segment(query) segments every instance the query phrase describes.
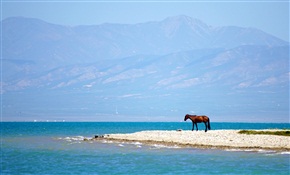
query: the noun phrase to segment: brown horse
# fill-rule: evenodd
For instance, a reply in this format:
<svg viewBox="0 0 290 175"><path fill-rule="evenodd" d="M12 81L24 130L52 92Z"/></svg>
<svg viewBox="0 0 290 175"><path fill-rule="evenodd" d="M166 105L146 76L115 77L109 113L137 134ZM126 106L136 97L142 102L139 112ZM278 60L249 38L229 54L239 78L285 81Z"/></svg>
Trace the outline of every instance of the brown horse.
<svg viewBox="0 0 290 175"><path fill-rule="evenodd" d="M205 125L205 131L206 133L209 128L209 130L211 129L210 125L210 121L209 117L203 115L203 116L192 115L186 114L184 120L185 122L188 118L189 119L192 121L193 125L192 131L194 130L194 126L195 124L197 129L195 130L198 131L198 128L197 123L199 123L203 122Z"/></svg>

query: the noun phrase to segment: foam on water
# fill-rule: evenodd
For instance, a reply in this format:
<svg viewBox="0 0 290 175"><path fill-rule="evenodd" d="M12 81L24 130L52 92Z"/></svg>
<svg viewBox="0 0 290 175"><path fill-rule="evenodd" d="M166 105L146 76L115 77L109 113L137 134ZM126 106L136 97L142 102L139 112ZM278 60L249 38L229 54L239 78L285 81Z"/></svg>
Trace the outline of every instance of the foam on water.
<svg viewBox="0 0 290 175"><path fill-rule="evenodd" d="M89 137L79 136L74 136L70 137L58 137L57 140L62 140L67 142L71 145L72 144L77 144L84 143L82 142L86 139L89 139ZM94 143L91 141L89 142L87 143Z"/></svg>
<svg viewBox="0 0 290 175"><path fill-rule="evenodd" d="M175 149L182 148L176 145L172 146L171 146L159 144L153 144L151 148L152 149L160 149L164 148L171 149Z"/></svg>
<svg viewBox="0 0 290 175"><path fill-rule="evenodd" d="M270 154L268 155L272 154L276 154L278 152L274 150L258 149L244 149L236 148L232 148L230 149L225 149L225 151L240 152L253 152L265 154Z"/></svg>
<svg viewBox="0 0 290 175"><path fill-rule="evenodd" d="M132 144L137 145L142 145L142 143L140 142L132 142Z"/></svg>
<svg viewBox="0 0 290 175"><path fill-rule="evenodd" d="M256 150L260 153L266 153L267 154L276 153L278 151L271 150L259 149L260 150Z"/></svg>

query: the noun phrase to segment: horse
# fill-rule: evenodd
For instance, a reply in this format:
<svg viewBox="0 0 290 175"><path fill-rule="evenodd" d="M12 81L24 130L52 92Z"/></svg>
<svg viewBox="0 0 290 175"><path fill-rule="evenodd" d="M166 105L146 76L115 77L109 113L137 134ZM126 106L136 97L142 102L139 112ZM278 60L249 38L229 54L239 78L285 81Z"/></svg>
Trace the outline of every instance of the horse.
<svg viewBox="0 0 290 175"><path fill-rule="evenodd" d="M205 132L208 132L206 131L211 129L210 125L210 121L209 117L208 117L204 115L201 116L193 115L186 114L184 120L185 122L188 118L189 119L191 120L193 124L192 131L194 130L194 126L195 124L197 129L195 130L198 131L198 128L197 123L199 123L203 122L205 125Z"/></svg>

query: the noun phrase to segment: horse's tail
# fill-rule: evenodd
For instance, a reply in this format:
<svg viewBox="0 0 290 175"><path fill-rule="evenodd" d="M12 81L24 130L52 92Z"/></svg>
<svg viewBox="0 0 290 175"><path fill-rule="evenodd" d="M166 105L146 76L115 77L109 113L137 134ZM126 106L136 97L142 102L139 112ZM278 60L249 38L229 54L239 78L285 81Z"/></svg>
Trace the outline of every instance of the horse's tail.
<svg viewBox="0 0 290 175"><path fill-rule="evenodd" d="M210 119L208 117L208 129L210 130L211 129L210 124Z"/></svg>

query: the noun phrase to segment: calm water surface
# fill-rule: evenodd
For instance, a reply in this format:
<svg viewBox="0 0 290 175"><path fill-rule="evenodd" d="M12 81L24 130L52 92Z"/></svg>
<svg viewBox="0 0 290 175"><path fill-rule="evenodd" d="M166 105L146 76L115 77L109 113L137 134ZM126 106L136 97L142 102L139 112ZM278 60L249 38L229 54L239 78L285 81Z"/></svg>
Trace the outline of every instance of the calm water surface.
<svg viewBox="0 0 290 175"><path fill-rule="evenodd" d="M138 142L130 143L98 141L92 142L83 142L84 137L92 137L96 134L125 133L146 130L174 130L178 129L191 130L191 123L144 123L140 122L136 123L111 123L107 122L85 123L53 123L5 122L1 124L2 143L1 152L1 174L111 174L199 174L285 174L290 175L289 152L277 152L261 150L257 152L252 151L207 149L181 148L175 146L169 147L162 145L145 145ZM259 123L255 124L239 123L211 123L213 129L257 129L290 128L290 124L263 124ZM199 129L203 129L201 125Z"/></svg>

